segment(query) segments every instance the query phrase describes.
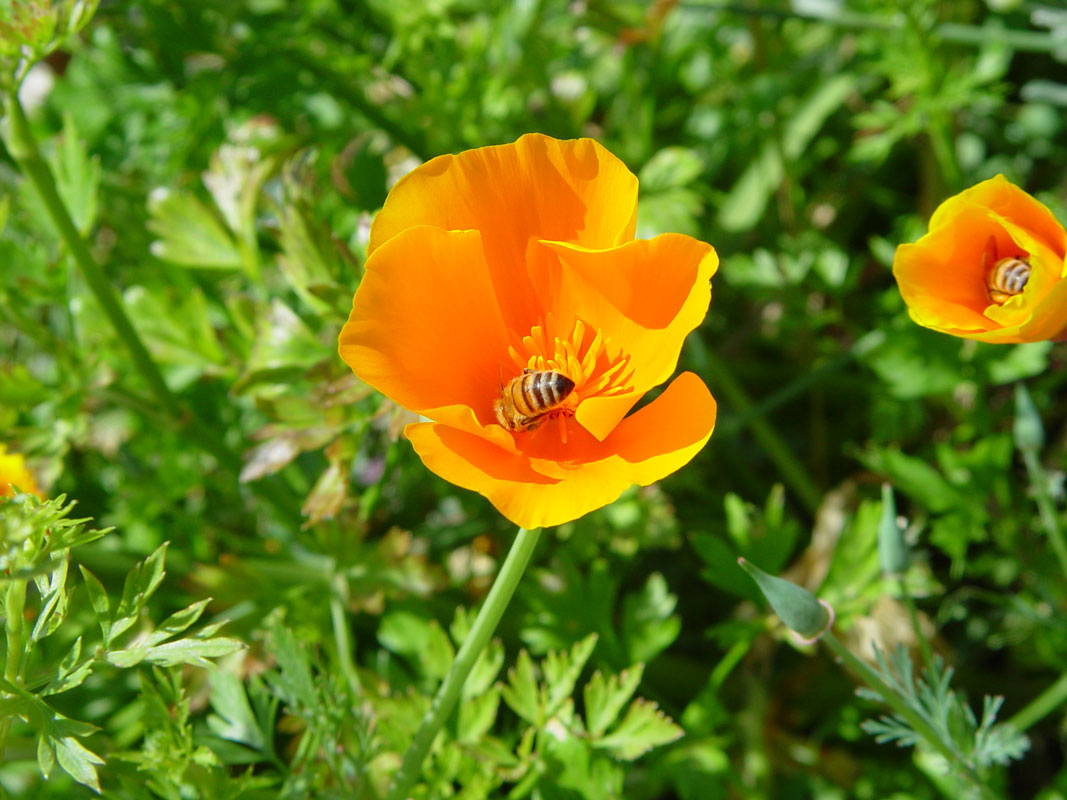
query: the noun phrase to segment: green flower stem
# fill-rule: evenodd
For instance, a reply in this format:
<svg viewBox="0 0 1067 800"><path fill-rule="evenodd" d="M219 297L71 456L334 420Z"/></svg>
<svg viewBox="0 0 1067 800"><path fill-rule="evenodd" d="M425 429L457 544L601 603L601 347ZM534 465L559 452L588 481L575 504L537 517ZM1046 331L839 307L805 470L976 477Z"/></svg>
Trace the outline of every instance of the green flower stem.
<svg viewBox="0 0 1067 800"><path fill-rule="evenodd" d="M50 168L41 156L16 92L12 91L5 96L4 106L7 120L7 148L23 174L37 193L86 282L119 338L129 353L135 367L147 383L155 399L168 415L182 424L199 446L214 457L223 468L235 474L241 470L241 457L226 447L218 433L203 423L183 405L166 384L160 371L131 322L101 266L93 257L85 241L76 228L65 204L58 191ZM278 485L269 488L264 484L253 484L251 489L298 525L301 518L299 503L292 494L281 491Z"/></svg>
<svg viewBox="0 0 1067 800"><path fill-rule="evenodd" d="M732 434L739 428L748 424L752 418L766 416L780 407L855 361L873 352L883 346L887 339L886 333L876 329L861 337L845 352L823 363L763 397L743 412L733 413L717 424L717 435Z"/></svg>
<svg viewBox="0 0 1067 800"><path fill-rule="evenodd" d="M26 593L26 582L14 577L7 585L4 597L3 609L5 618L6 640L6 650L3 676L6 684L16 687L21 683L20 678L25 647L24 612ZM2 759L14 714L0 715L0 759Z"/></svg>
<svg viewBox="0 0 1067 800"><path fill-rule="evenodd" d="M25 646L23 620L26 592L26 582L17 578L12 578L8 584L6 591L4 606L7 651L5 659L4 678L12 683L18 683Z"/></svg>
<svg viewBox="0 0 1067 800"><path fill-rule="evenodd" d="M101 267L92 256L84 240L77 230L63 201L58 192L50 169L40 155L24 112L15 92L11 92L6 96L5 108L8 124L8 149L25 176L32 184L91 291L129 352L137 369L148 383L157 400L174 416L181 416L182 408L165 383L157 367L129 320Z"/></svg>
<svg viewBox="0 0 1067 800"><path fill-rule="evenodd" d="M1067 577L1067 545L1057 517L1052 496L1049 490L1049 481L1045 469L1041 463L1035 449L1025 448L1021 450L1028 473L1041 520L1063 572Z"/></svg>
<svg viewBox="0 0 1067 800"><path fill-rule="evenodd" d="M1021 732L1025 731L1066 702L1067 702L1067 674L1065 674L1043 691L1040 695L1009 719L1007 723Z"/></svg>
<svg viewBox="0 0 1067 800"><path fill-rule="evenodd" d="M456 704L468 675L493 634L529 562L540 535L540 529L527 530L520 528L513 544L489 593L457 655L444 681L438 690L402 763L386 796L386 800L405 800L421 769L422 764L436 736L445 723Z"/></svg>
<svg viewBox="0 0 1067 800"><path fill-rule="evenodd" d="M354 697L362 696L362 686L352 656L353 647L345 613L345 606L349 596L347 580L343 574L337 573L331 581L331 595L330 603L331 619L340 665Z"/></svg>
<svg viewBox="0 0 1067 800"><path fill-rule="evenodd" d="M783 479L795 493L810 513L815 514L821 502L822 493L772 425L762 416L749 413L755 405L725 363L712 353L696 335L689 339L692 355L699 371L707 375L716 390L720 390L735 413L739 414L766 453L776 465Z"/></svg>
<svg viewBox="0 0 1067 800"><path fill-rule="evenodd" d="M923 660L924 665L930 665L933 661L933 652L930 644L922 630L917 608L913 599L905 584L903 576L898 576L897 581L901 598L908 611L910 619Z"/></svg>
<svg viewBox="0 0 1067 800"><path fill-rule="evenodd" d="M997 800L996 796L982 780L975 770L958 751L943 740L925 718L908 705L881 677L875 670L853 654L831 634L828 630L821 639L848 668L880 696L884 702L949 763L957 766L966 776L968 780L984 800Z"/></svg>

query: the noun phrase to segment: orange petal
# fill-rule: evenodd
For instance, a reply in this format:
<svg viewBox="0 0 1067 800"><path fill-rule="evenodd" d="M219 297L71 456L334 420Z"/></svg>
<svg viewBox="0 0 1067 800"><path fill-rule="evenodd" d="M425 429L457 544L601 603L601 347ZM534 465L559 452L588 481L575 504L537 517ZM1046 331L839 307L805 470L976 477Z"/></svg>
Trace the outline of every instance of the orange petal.
<svg viewBox="0 0 1067 800"><path fill-rule="evenodd" d="M366 271L355 294L352 312L339 337L339 354L362 379L403 406L420 413L430 409L458 405L468 406L483 425L494 422L492 404L499 391L501 365L511 362L507 352L507 338L477 231L453 232L421 226L402 232L377 249L367 260Z"/></svg>
<svg viewBox="0 0 1067 800"><path fill-rule="evenodd" d="M944 332L989 343L1020 343L1053 340L1060 340L1067 329L1067 281L1058 281L1036 307L1032 309L1022 323L983 332L963 331L945 329Z"/></svg>
<svg viewBox="0 0 1067 800"><path fill-rule="evenodd" d="M436 423L416 423L404 431L427 467L448 481L483 494L507 519L524 528L563 524L614 501L631 483L646 485L660 479L686 464L705 444L714 426L716 405L705 385L693 373L683 373L654 401L622 422L606 442L584 444L584 454L597 460L558 466L552 477L535 468L538 462L523 454L508 453L487 440L467 432Z"/></svg>
<svg viewBox="0 0 1067 800"><path fill-rule="evenodd" d="M712 246L682 234L665 234L650 240L637 240L609 250L594 250L560 242L543 242L558 256L562 271L555 297L548 302L564 320L575 317L610 337L612 346L630 357L628 391L615 395L583 398L576 411L577 421L598 439L604 439L648 389L660 384L674 372L685 337L704 320L711 298L710 280L719 263Z"/></svg>
<svg viewBox="0 0 1067 800"><path fill-rule="evenodd" d="M893 270L903 296L917 321L929 327L949 327L979 331L992 329L997 324L982 314L990 301L982 269L983 255L989 236L1003 235L1003 230L985 209L968 206L961 207L952 224L933 229L916 243L898 247L894 260Z"/></svg>
<svg viewBox="0 0 1067 800"><path fill-rule="evenodd" d="M1061 282L1064 259L1048 245L1048 231L1038 232L1019 223L1019 208L1002 205L1002 209L1013 213L1014 220L991 209L953 198L942 205L931 224L931 231L914 244L899 246L894 262L894 272L912 318L921 325L957 336L998 343L1041 340L1036 336L1051 329L1054 336L1067 325L1067 311L1052 296L1054 287ZM986 271L989 267L985 243L992 238L1001 253L1015 249L1027 253L1033 269L1025 291L1003 304L991 303L986 284ZM1044 209L1019 189L1010 195L1021 205L1026 199ZM1032 322L1040 313L1040 323Z"/></svg>
<svg viewBox="0 0 1067 800"><path fill-rule="evenodd" d="M1002 174L977 184L947 200L938 207L930 221L930 231L952 224L961 209L969 205L985 208L1013 223L1029 230L1061 258L1067 253L1067 233L1048 208L1023 190L1010 182Z"/></svg>
<svg viewBox="0 0 1067 800"><path fill-rule="evenodd" d="M450 230L481 230L488 263L503 307L504 318L522 335L535 323L542 310L536 305L536 288L542 284L537 265L538 253L528 254L539 239L561 240L596 249L610 248L633 237L636 222L637 180L624 164L595 141L587 139L560 141L538 134L527 134L512 144L480 148L453 155L440 156L413 170L394 186L372 225L368 253L402 231L419 224Z"/></svg>

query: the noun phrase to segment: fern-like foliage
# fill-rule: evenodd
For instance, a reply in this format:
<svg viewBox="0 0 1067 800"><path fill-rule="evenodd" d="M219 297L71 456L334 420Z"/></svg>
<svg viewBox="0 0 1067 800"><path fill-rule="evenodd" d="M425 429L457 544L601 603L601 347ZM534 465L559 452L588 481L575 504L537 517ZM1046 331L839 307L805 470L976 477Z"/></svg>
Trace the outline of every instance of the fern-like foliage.
<svg viewBox="0 0 1067 800"><path fill-rule="evenodd" d="M887 653L876 649L879 676L929 727L955 758L945 766L948 770L966 773L962 777L970 781L995 765L1004 765L1023 756L1030 745L1027 737L1008 724L996 724L996 717L1003 703L1002 696L984 696L980 721L966 700L950 687L953 671L938 656L916 677L911 659L906 649L899 645ZM880 743L893 742L902 747L915 746L927 740L925 735L898 714L889 714L864 723L862 727ZM878 703L886 700L877 692L863 687L856 693Z"/></svg>

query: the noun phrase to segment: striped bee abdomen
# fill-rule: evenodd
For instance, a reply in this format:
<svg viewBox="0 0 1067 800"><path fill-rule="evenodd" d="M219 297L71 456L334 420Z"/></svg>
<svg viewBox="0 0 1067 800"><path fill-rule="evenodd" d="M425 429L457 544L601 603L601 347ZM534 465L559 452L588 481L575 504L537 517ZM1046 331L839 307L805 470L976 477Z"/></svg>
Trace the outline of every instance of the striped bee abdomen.
<svg viewBox="0 0 1067 800"><path fill-rule="evenodd" d="M559 372L547 370L541 371L525 370L523 374L510 379L502 389L501 395L493 405L498 422L507 429L512 431L529 430L535 428L544 416L559 407L573 392L575 385L571 379Z"/></svg>
<svg viewBox="0 0 1067 800"><path fill-rule="evenodd" d="M1030 277L1031 267L1027 260L1017 257L1009 257L998 260L992 270L989 277L989 285L990 295L994 302L1004 303L1012 296L1022 293Z"/></svg>

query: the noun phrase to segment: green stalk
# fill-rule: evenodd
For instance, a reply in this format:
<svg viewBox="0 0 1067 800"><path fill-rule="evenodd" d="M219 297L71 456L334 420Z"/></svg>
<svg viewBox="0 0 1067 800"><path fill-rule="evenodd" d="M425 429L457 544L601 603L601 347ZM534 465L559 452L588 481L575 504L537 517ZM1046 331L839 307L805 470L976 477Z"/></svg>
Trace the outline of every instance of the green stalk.
<svg viewBox="0 0 1067 800"><path fill-rule="evenodd" d="M3 675L6 683L17 689L25 648L24 613L26 593L26 582L14 577L8 584L5 594L3 607L5 618L6 640L6 651ZM6 747L6 741L14 716L9 714L0 718L0 761Z"/></svg>
<svg viewBox="0 0 1067 800"><path fill-rule="evenodd" d="M997 800L996 796L962 755L942 739L925 718L909 706L882 678L875 670L854 655L831 634L828 630L821 639L847 667L871 688L878 693L882 700L934 749L951 764L957 765L984 800Z"/></svg>
<svg viewBox="0 0 1067 800"><path fill-rule="evenodd" d="M337 573L331 581L331 597L330 602L331 620L341 668L354 698L362 695L362 686L352 656L353 647L345 614L345 606L348 596L348 585L344 574Z"/></svg>
<svg viewBox="0 0 1067 800"><path fill-rule="evenodd" d="M92 256L84 240L77 230L63 201L58 192L50 169L41 156L16 93L12 91L5 97L5 109L8 122L8 148L23 174L32 184L91 291L132 358L135 366L147 382L156 398L172 415L180 417L182 413L181 405L166 385L159 370L132 325L102 269Z"/></svg>
<svg viewBox="0 0 1067 800"><path fill-rule="evenodd" d="M540 528L529 530L520 528L513 544L489 593L457 655L449 672L434 698L386 796L386 800L405 800L420 772L422 764L434 740L457 703L463 686L472 668L492 636L529 562L540 535Z"/></svg>
<svg viewBox="0 0 1067 800"><path fill-rule="evenodd" d="M1048 477L1035 449L1031 448L1021 448L1022 453L1038 508L1041 521L1065 576L1067 576L1067 543L1057 517L1052 496L1050 495Z"/></svg>
<svg viewBox="0 0 1067 800"><path fill-rule="evenodd" d="M12 91L5 96L4 105L7 121L7 148L23 174L35 190L89 288L131 357L135 368L147 383L153 396L166 413L186 429L197 444L216 459L220 466L236 475L243 465L240 456L225 446L218 432L205 425L190 409L186 409L166 384L159 369L132 324L101 266L93 257L87 245L77 229L63 200L59 194L50 168L41 156L16 92ZM291 494L280 491L278 486L269 489L265 484L252 484L252 490L297 524L301 518L299 502Z"/></svg>
<svg viewBox="0 0 1067 800"><path fill-rule="evenodd" d="M21 669L22 658L25 649L23 617L25 604L26 590L26 582L17 578L12 578L7 587L4 605L7 650L5 659L4 678L12 683L17 683Z"/></svg>
<svg viewBox="0 0 1067 800"><path fill-rule="evenodd" d="M689 338L692 354L700 372L707 375L715 389L720 390L733 411L740 416L779 471L782 477L812 515L817 511L821 503L822 494L799 460L795 457L779 434L764 417L751 413L754 404L725 363L711 352L697 335Z"/></svg>
<svg viewBox="0 0 1067 800"><path fill-rule="evenodd" d="M915 633L924 664L929 665L933 663L933 652L930 644L922 630L917 608L913 599L905 584L903 576L897 576L897 582L901 597L908 611L912 627Z"/></svg>
<svg viewBox="0 0 1067 800"><path fill-rule="evenodd" d="M1042 693L1009 719L1007 723L1021 732L1026 730L1062 705L1067 699L1067 674L1063 674L1059 679L1046 689Z"/></svg>

